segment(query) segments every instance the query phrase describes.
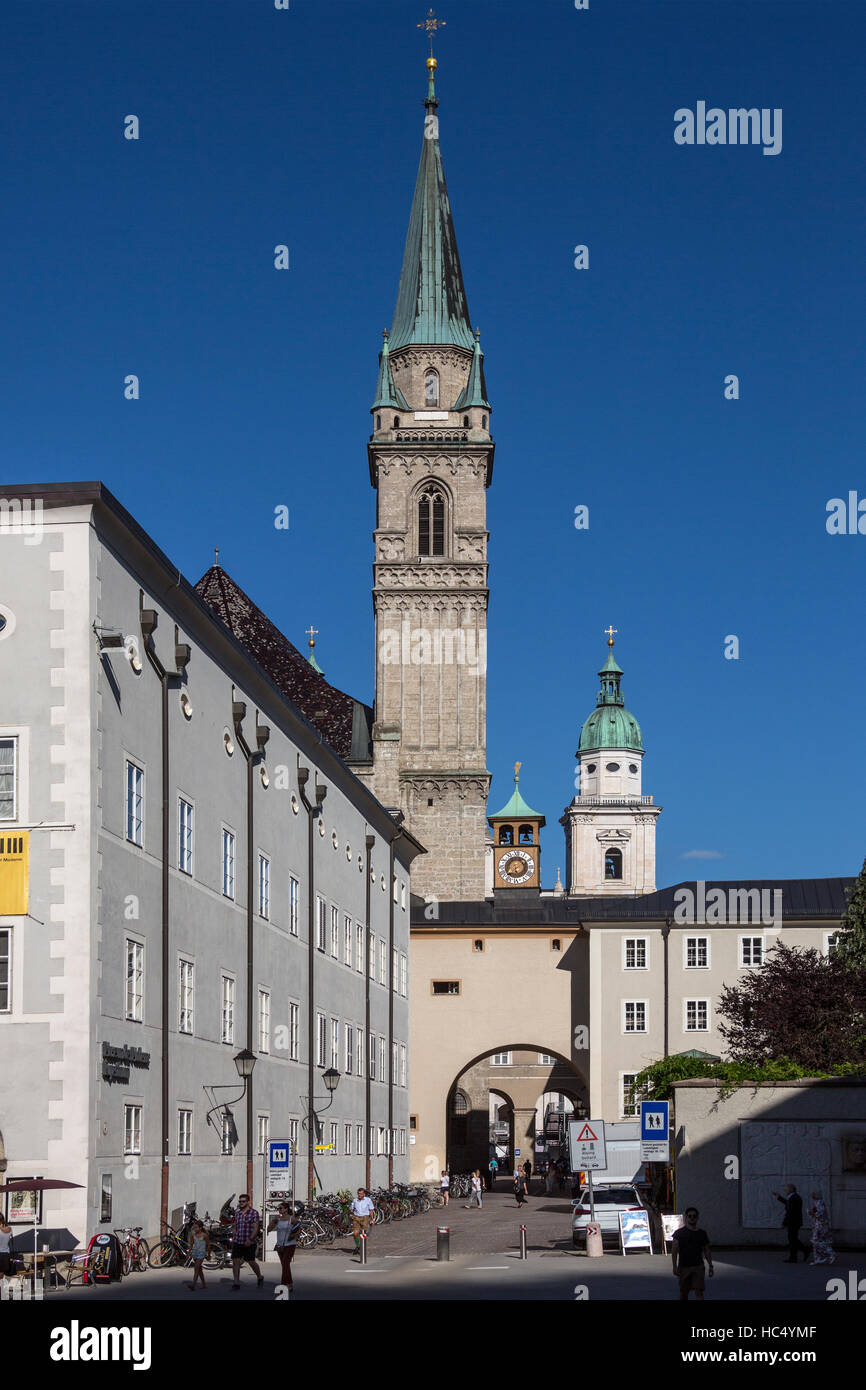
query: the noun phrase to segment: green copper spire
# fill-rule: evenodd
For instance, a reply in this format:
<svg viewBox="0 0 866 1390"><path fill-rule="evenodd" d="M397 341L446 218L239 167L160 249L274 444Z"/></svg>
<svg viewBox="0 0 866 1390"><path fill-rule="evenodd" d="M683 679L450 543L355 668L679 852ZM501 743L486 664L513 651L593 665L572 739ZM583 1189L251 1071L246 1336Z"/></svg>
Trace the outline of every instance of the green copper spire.
<svg viewBox="0 0 866 1390"><path fill-rule="evenodd" d="M405 411L410 411L402 393L395 385L390 364L389 347L389 336L387 328L383 333L383 346L380 356L380 367L375 400L371 409L387 407L398 408Z"/></svg>
<svg viewBox="0 0 866 1390"><path fill-rule="evenodd" d="M597 708L583 724L579 743L578 754L589 751L612 749L643 752L641 729L633 716L625 707L621 686L622 670L613 657L613 635L617 631L610 626L607 631L609 650L607 660L599 672L601 687L597 697Z"/></svg>
<svg viewBox="0 0 866 1390"><path fill-rule="evenodd" d="M529 819L537 819L541 825L545 825L545 818L528 806L519 791L519 770L521 765L518 761L515 765L514 782L514 789L511 797L504 807L497 813L488 817L490 821L502 819L513 820Z"/></svg>
<svg viewBox="0 0 866 1390"><path fill-rule="evenodd" d="M480 329L476 328L474 333L475 345L472 364L468 381L466 386L452 408L456 411L475 406L483 407L489 410L491 408L486 397L486 385L484 377L483 360L484 355L480 347Z"/></svg>
<svg viewBox="0 0 866 1390"><path fill-rule="evenodd" d="M311 624L311 627L305 631L309 637L309 645L310 653L308 659L310 665L319 675L325 676L316 659L314 653L315 641L315 637L318 633L318 630L313 628Z"/></svg>
<svg viewBox="0 0 866 1390"><path fill-rule="evenodd" d="M409 224L391 333L390 350L394 351L409 344L448 344L475 351L440 147L434 79L436 58L427 59L429 77L422 150Z"/></svg>

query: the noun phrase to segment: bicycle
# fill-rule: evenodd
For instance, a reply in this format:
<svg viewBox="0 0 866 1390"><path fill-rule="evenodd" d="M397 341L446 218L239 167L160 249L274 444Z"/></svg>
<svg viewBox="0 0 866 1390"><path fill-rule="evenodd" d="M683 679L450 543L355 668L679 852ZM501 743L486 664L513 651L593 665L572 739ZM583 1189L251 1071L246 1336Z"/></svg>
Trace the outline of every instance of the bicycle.
<svg viewBox="0 0 866 1390"><path fill-rule="evenodd" d="M142 1272L148 1267L150 1252L148 1243L141 1235L142 1227L115 1228L114 1234L118 1236L121 1243L122 1273L125 1277L135 1270Z"/></svg>
<svg viewBox="0 0 866 1390"><path fill-rule="evenodd" d="M190 1262L191 1250L191 1244L183 1238L182 1233L178 1231L169 1224L164 1222L163 1224L167 1231L149 1254L149 1261L150 1267L156 1269L169 1267L177 1263L187 1266Z"/></svg>

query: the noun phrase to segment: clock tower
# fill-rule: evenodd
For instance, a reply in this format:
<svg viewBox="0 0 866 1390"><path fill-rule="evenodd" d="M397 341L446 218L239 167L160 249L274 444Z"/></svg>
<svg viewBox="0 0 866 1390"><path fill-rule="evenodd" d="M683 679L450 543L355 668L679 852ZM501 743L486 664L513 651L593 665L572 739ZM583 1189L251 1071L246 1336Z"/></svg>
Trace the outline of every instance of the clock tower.
<svg viewBox="0 0 866 1390"><path fill-rule="evenodd" d="M373 596L376 654L372 765L352 767L385 806L402 809L408 828L427 849L412 868L412 890L432 899L474 901L484 898L485 818L490 779L486 766L486 678L487 564L486 491L492 477L494 447L479 330L471 325L442 160L434 79L437 63L432 54L427 60L428 80L421 154L392 326L383 336L368 452L371 483L377 494Z"/></svg>
<svg viewBox="0 0 866 1390"><path fill-rule="evenodd" d="M532 810L525 802L519 791L519 774L521 763L515 763L513 794L501 811L488 817L494 836L493 857L493 872L494 890L522 888L540 890L540 829L545 823L545 817Z"/></svg>

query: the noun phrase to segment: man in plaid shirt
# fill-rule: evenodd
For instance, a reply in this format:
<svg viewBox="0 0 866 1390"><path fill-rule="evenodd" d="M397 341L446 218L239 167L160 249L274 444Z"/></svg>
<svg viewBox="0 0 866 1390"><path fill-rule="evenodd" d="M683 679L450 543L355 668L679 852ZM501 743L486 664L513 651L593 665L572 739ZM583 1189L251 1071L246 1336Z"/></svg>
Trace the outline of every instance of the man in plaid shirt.
<svg viewBox="0 0 866 1390"><path fill-rule="evenodd" d="M257 1278L257 1287L262 1288L264 1279L256 1259L257 1241L260 1228L260 1214L251 1206L249 1194L241 1194L238 1199L238 1208L233 1221L231 1258L232 1256L233 1286L234 1291L240 1288L239 1276L242 1263L248 1263Z"/></svg>

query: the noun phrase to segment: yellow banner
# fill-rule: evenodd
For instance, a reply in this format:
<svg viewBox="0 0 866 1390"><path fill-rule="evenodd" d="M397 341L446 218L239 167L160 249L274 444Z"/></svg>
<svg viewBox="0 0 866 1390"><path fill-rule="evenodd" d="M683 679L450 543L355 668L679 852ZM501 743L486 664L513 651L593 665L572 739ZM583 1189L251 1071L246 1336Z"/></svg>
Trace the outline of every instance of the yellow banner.
<svg viewBox="0 0 866 1390"><path fill-rule="evenodd" d="M0 828L0 913L7 915L27 915L29 908L28 897L29 875L29 831L8 832Z"/></svg>

